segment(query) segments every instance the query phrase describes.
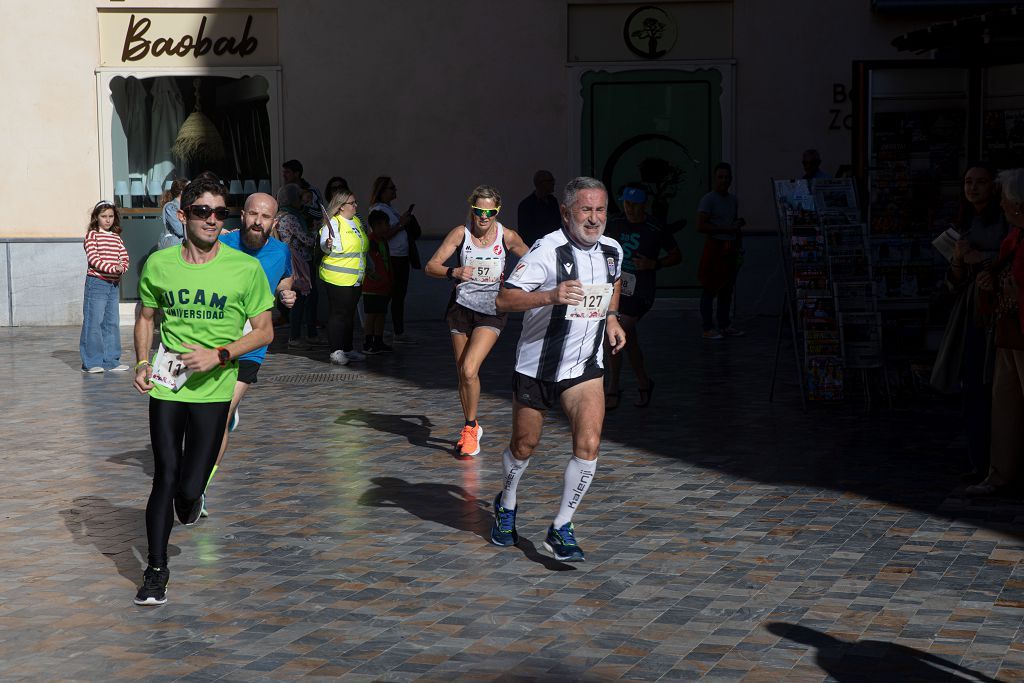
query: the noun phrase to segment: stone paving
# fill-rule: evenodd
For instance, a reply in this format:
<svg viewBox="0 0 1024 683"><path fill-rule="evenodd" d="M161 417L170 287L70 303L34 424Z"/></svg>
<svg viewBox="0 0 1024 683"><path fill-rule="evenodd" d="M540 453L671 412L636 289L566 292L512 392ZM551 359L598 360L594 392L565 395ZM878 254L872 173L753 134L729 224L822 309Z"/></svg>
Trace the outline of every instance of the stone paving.
<svg viewBox="0 0 1024 683"><path fill-rule="evenodd" d="M483 369L483 451L475 460L456 460L450 453L461 424L450 349L441 321L411 327L422 344L332 371L325 352L291 354L278 339L256 386L245 399L225 464L210 489L208 520L172 531L169 603L159 608L137 608L131 602L145 559L144 509L152 467L144 399L133 392L127 374L79 374L78 328L0 329L0 444L0 680L444 680L956 681L1024 680L1024 506L1013 500L970 501L958 493L964 459L955 406L928 395L868 415L858 400L801 411L793 382L782 382L775 403L767 401L775 328L772 318L746 320L750 336L713 343L700 340L694 312L655 312L643 322L644 344L658 386L650 409L634 409L635 385L627 369L622 406L609 414L597 477L575 520L588 562L569 566L545 556L540 543L557 505L562 468L570 452L563 418L555 412L520 487L520 547L500 549L485 541L500 477L500 453L509 435L511 355L519 326L512 325Z"/></svg>

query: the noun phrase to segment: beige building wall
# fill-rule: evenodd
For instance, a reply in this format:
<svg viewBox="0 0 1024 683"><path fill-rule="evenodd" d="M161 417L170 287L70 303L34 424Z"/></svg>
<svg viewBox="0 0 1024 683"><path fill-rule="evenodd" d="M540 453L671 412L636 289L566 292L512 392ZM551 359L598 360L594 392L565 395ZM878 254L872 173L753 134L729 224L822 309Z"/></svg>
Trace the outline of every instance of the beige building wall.
<svg viewBox="0 0 1024 683"><path fill-rule="evenodd" d="M0 133L3 137L5 176L0 186L0 206L5 207L0 219L0 237L49 237L84 236L88 213L99 197L96 100L94 72L98 47L95 6L88 2L63 0L56 2L0 2L0 22L4 27L4 39L0 41L4 102L0 110Z"/></svg>

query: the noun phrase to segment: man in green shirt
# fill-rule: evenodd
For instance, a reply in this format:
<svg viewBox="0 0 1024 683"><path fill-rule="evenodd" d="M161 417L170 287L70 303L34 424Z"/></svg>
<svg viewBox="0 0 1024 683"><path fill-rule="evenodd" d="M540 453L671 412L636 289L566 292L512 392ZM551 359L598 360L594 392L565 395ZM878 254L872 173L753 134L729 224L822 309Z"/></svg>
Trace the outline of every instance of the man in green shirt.
<svg viewBox="0 0 1024 683"><path fill-rule="evenodd" d="M180 522L189 526L198 520L202 506L202 493L217 456L238 372L237 357L273 341L271 313L274 301L259 261L241 252L221 246L218 238L228 213L224 186L212 178L193 181L183 192L178 216L185 226L184 244L152 253L147 261L138 284L142 308L134 330L137 361L134 385L140 393L150 394L149 423L155 468L153 484L146 511L149 564L134 603L141 605L164 605L168 578L167 549L175 512ZM161 310L160 341L156 354L150 360L157 309ZM248 319L253 331L243 335L243 326Z"/></svg>

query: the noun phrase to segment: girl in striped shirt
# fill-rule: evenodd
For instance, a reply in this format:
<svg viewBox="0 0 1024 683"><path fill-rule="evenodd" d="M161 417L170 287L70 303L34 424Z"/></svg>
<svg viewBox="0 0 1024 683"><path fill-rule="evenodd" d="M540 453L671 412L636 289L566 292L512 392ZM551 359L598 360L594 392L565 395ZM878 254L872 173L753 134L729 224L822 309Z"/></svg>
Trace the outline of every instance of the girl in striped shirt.
<svg viewBox="0 0 1024 683"><path fill-rule="evenodd" d="M84 243L88 266L84 295L83 314L83 324L80 339L80 353L82 361L82 371L88 373L102 373L107 370L124 371L129 367L120 363L121 348L119 326L119 286L121 277L129 268L129 257L120 236L121 230L119 213L112 202L103 199L94 206Z"/></svg>

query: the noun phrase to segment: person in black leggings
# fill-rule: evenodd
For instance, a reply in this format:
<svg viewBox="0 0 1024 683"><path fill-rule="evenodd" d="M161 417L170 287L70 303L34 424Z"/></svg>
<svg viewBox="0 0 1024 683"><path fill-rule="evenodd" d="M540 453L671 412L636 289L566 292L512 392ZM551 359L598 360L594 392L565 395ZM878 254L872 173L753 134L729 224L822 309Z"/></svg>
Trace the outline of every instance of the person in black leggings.
<svg viewBox="0 0 1024 683"><path fill-rule="evenodd" d="M141 393L150 395L149 424L155 465L153 483L146 510L148 565L134 602L139 605L165 604L169 576L167 550L175 513L182 524L191 525L199 519L203 504L203 491L215 463L223 435L238 371L237 357L273 341L271 314L275 302L262 268L254 258L219 244L218 236L229 213L225 206L226 190L215 177L194 180L183 192L178 216L185 226L185 243L152 253L140 277L139 290L142 307L134 330L136 359L134 386ZM150 360L157 309L163 312L157 353ZM242 336L246 319L253 330Z"/></svg>
<svg viewBox="0 0 1024 683"><path fill-rule="evenodd" d="M365 361L365 355L353 348L354 322L366 265L366 257L369 246L369 239L356 213L358 205L357 199L350 190L338 190L327 207L329 223L320 229L319 243L323 258L318 274L325 286L329 303L328 338L331 350L330 359L333 364L345 365L353 361Z"/></svg>

